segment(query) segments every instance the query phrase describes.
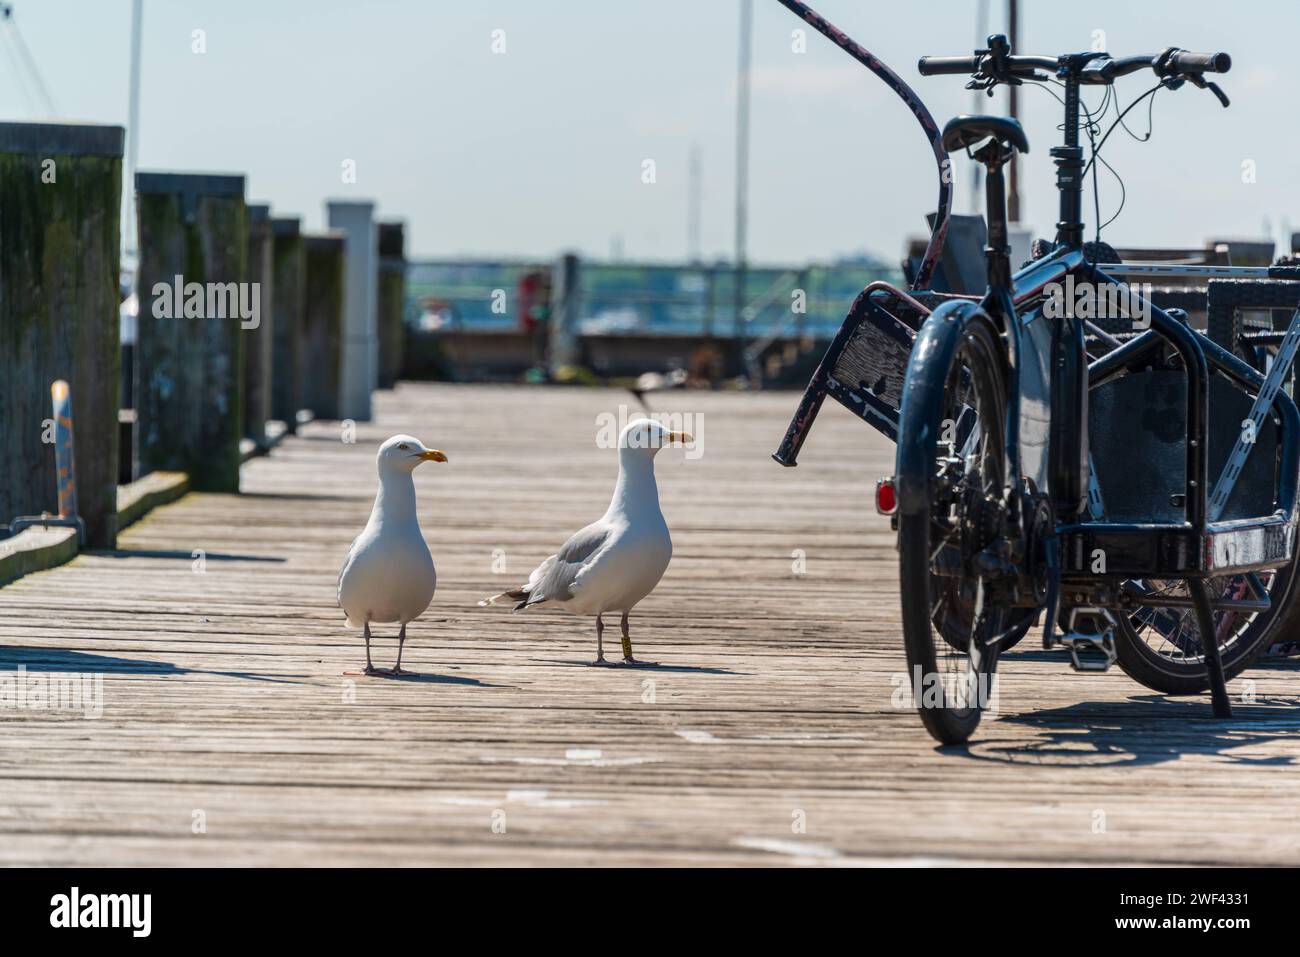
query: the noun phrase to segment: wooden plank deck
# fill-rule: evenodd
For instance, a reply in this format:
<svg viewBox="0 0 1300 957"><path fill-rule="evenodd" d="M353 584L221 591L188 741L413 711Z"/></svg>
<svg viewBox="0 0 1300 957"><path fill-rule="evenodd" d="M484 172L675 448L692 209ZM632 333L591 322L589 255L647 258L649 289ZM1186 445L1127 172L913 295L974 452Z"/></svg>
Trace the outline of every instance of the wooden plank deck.
<svg viewBox="0 0 1300 957"><path fill-rule="evenodd" d="M869 507L874 476L889 469L893 447L830 402L797 470L782 470L767 457L784 430L794 395L669 393L650 397L655 409L701 415L702 457L688 462L679 448L659 455L658 481L677 550L666 578L633 617L637 653L665 663L663 669L593 669L591 624L557 613L518 615L474 603L523 575L570 532L603 512L615 473L613 452L596 447L597 415L634 401L619 391L403 384L376 399L377 420L345 445L337 424L315 423L243 469L243 496L192 494L153 513L123 534L119 553L93 553L0 589L0 672L102 674L102 715L0 708L0 862L14 864L826 864L972 862L1300 864L1300 777L1297 773L1300 676L1285 666L1250 671L1257 697L1232 723L1210 720L1206 700L1162 700L1118 673L1082 677L1028 640L1003 662L1000 707L965 752L937 750L913 712L890 703L903 671L892 533ZM438 592L427 615L412 626L405 664L424 679L347 678L364 660L359 634L345 630L333 596L338 565L372 504L376 443L405 430L448 452L451 461L416 472L422 522L439 570ZM378 640L376 663L390 665L396 642ZM793 573L796 550L805 555L806 573Z"/></svg>

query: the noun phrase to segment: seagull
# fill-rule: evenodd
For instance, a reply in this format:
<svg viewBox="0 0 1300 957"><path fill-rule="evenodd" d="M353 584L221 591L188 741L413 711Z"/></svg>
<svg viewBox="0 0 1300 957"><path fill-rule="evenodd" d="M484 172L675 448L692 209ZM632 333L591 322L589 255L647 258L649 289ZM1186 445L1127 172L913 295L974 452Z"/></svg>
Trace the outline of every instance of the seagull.
<svg viewBox="0 0 1300 957"><path fill-rule="evenodd" d="M630 422L619 435L619 474L610 505L604 516L573 535L557 552L546 559L531 574L526 584L478 602L480 606L513 602L515 611L554 606L579 616L596 616L597 656L592 665L608 666L603 653L604 612L621 612L623 662L627 665L656 665L634 658L629 633L629 612L658 585L670 561L673 549L668 527L660 509L654 471L654 457L663 446L676 442L684 444L695 441L688 432L671 431L652 419L642 418Z"/></svg>
<svg viewBox="0 0 1300 957"><path fill-rule="evenodd" d="M348 627L363 629L366 642L366 675L411 675L399 666L408 623L427 610L436 587L435 566L418 524L412 472L424 461L448 462L444 452L427 448L417 439L408 435L395 435L383 443L376 457L379 487L367 525L352 544L338 576L337 599L346 616ZM376 669L370 660L371 622L400 622L399 645L396 665L391 669Z"/></svg>

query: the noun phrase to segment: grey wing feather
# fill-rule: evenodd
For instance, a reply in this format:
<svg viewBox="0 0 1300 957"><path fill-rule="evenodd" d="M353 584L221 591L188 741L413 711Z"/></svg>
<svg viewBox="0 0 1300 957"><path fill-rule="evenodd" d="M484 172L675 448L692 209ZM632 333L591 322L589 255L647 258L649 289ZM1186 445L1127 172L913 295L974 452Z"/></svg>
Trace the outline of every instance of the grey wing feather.
<svg viewBox="0 0 1300 957"><path fill-rule="evenodd" d="M543 563L534 573L535 579L527 585L528 599L523 604L528 605L550 600L563 601L572 597L572 586L580 571L608 542L612 530L599 522L589 525L573 535L556 554Z"/></svg>
<svg viewBox="0 0 1300 957"><path fill-rule="evenodd" d="M350 546L347 554L339 572L336 582L336 596L341 606L341 589L342 581L349 568L354 556L354 552L356 544L356 539Z"/></svg>

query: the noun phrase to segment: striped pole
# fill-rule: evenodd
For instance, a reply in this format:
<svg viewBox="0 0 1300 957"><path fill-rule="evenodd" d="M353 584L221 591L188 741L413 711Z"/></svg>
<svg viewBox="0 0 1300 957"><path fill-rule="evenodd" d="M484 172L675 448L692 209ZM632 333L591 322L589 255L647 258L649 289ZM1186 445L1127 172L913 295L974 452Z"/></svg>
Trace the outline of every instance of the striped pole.
<svg viewBox="0 0 1300 957"><path fill-rule="evenodd" d="M53 411L57 481L58 514L62 518L74 518L78 515L75 475L72 408L68 383L60 378L51 385Z"/></svg>

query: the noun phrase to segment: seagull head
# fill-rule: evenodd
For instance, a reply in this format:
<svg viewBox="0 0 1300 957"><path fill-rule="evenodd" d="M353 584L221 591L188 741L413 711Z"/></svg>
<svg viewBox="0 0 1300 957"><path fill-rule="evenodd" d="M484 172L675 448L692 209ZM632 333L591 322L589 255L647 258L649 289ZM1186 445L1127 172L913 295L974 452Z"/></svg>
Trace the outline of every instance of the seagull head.
<svg viewBox="0 0 1300 957"><path fill-rule="evenodd" d="M619 442L620 456L635 455L652 459L664 446L676 443L686 444L695 440L689 433L682 431L672 431L658 422L648 418L639 418L629 423L620 434Z"/></svg>
<svg viewBox="0 0 1300 957"><path fill-rule="evenodd" d="M447 457L442 451L427 448L420 440L408 435L395 435L383 443L377 455L377 464L380 474L409 474L424 461L447 462Z"/></svg>

